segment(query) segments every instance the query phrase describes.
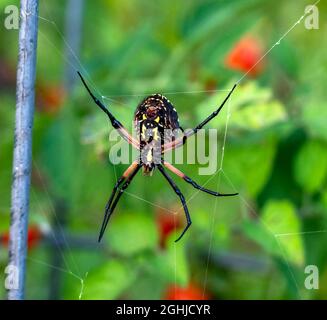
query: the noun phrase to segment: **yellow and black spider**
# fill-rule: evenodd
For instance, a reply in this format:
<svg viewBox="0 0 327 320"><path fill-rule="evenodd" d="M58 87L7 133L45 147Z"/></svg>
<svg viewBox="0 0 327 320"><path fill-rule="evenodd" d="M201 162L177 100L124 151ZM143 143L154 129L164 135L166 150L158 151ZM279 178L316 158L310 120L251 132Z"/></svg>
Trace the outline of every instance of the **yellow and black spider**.
<svg viewBox="0 0 327 320"><path fill-rule="evenodd" d="M126 141L140 151L140 157L132 163L118 180L106 205L104 219L101 228L98 241L100 242L110 218L120 198L139 170L142 166L144 175L151 175L156 166L179 197L184 209L185 215L187 220L187 224L182 233L175 242L179 241L191 225L191 218L183 195L180 190L172 179L167 173L164 168L165 167L189 183L195 188L215 196L234 196L239 193L225 194L209 190L202 187L171 164L164 160L164 153L183 145L189 137L193 135L211 120L218 115L220 111L236 87L236 83L217 110L216 110L202 122L192 130L185 131L180 127L177 112L169 100L165 97L159 94L154 94L147 97L139 104L136 110L134 119L137 133L139 139L135 139L112 114L96 96L90 90L80 72L78 72L83 84L94 101L107 115L112 125ZM172 131L180 129L183 133L182 137L175 139L173 134L170 134L170 140L165 139L165 130ZM117 196L115 196L118 190Z"/></svg>

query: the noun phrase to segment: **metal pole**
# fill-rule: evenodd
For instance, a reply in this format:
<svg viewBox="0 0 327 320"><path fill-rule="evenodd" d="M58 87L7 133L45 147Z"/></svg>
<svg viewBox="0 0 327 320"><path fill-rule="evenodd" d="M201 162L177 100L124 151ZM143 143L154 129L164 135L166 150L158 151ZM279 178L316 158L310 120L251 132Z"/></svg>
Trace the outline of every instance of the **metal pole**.
<svg viewBox="0 0 327 320"><path fill-rule="evenodd" d="M8 288L8 300L19 300L24 299L24 293L27 247L27 234L29 203L30 183L32 152L32 133L34 110L35 93L34 91L36 68L37 28L38 30L38 0L21 0L20 11L19 51L17 71L16 104L15 136L14 145L13 170L11 205L11 218L10 233L9 256L9 265L15 269L17 278L16 285Z"/></svg>

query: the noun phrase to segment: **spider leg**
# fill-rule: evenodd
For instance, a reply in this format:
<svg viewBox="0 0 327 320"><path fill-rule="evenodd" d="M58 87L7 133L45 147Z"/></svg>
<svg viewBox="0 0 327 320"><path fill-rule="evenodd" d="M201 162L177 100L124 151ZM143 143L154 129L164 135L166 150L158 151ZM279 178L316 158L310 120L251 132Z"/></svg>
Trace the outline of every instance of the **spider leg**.
<svg viewBox="0 0 327 320"><path fill-rule="evenodd" d="M139 143L136 139L132 137L124 127L112 114L106 107L92 92L86 83L84 79L79 71L77 71L78 74L81 79L83 84L95 103L106 113L110 120L112 125L127 142L131 144L138 149L139 149Z"/></svg>
<svg viewBox="0 0 327 320"><path fill-rule="evenodd" d="M190 216L186 203L185 199L183 195L180 190L172 179L165 171L161 164L157 165L158 168L162 174L166 179L179 197L183 206L187 222L187 224L180 236L174 241L176 242L180 240L191 225L192 222Z"/></svg>
<svg viewBox="0 0 327 320"><path fill-rule="evenodd" d="M210 121L217 116L223 107L230 97L237 85L237 83L236 82L226 97L221 104L216 110L197 126L193 129L185 131L182 137L174 141L171 141L163 145L163 153L176 148L185 144L187 138L188 138L193 135Z"/></svg>
<svg viewBox="0 0 327 320"><path fill-rule="evenodd" d="M138 162L139 161L134 161L125 171L122 176L118 179L114 187L111 195L106 205L105 210L105 214L104 221L106 218L106 214L113 201L114 197L115 196L118 189L121 185L136 167Z"/></svg>
<svg viewBox="0 0 327 320"><path fill-rule="evenodd" d="M210 190L207 189L199 185L189 177L185 175L185 174L168 162L167 161L163 161L163 165L168 169L188 183L189 183L195 188L199 190L215 196L234 196L239 194L237 193L233 193L229 194L221 193Z"/></svg>
<svg viewBox="0 0 327 320"><path fill-rule="evenodd" d="M111 215L117 204L121 196L124 191L128 186L140 168L142 166L137 162L139 161L134 161L131 165L118 180L115 185L113 189L112 193L106 205L104 218L103 221L100 232L98 241L100 242L102 238L108 223ZM117 192L118 189L120 191L119 192L117 196L113 202L115 196Z"/></svg>

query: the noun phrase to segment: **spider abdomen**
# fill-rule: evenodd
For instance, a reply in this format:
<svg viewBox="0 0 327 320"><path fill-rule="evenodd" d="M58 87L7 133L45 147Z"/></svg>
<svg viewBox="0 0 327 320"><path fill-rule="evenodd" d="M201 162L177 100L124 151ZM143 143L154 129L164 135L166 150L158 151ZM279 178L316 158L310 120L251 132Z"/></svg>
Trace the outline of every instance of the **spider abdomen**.
<svg viewBox="0 0 327 320"><path fill-rule="evenodd" d="M178 114L170 101L165 97L159 94L154 94L145 98L138 106L135 113L135 123L137 135L139 137L140 147L140 155L144 170L143 171L145 175L151 175L155 165L161 163L162 157L162 147L165 142L167 142L167 139L171 139L173 135L172 131L179 128Z"/></svg>
<svg viewBox="0 0 327 320"><path fill-rule="evenodd" d="M154 94L147 97L140 103L136 109L134 119L136 124L145 120L154 121L158 123L158 126L164 129L177 129L180 127L179 124L178 115L176 110L172 104L167 98L160 94Z"/></svg>
<svg viewBox="0 0 327 320"><path fill-rule="evenodd" d="M151 175L154 168L156 164L161 163L162 146L164 139L164 133L162 129L156 121L146 120L140 123L139 135L140 143L140 158L144 168L143 173L146 175Z"/></svg>

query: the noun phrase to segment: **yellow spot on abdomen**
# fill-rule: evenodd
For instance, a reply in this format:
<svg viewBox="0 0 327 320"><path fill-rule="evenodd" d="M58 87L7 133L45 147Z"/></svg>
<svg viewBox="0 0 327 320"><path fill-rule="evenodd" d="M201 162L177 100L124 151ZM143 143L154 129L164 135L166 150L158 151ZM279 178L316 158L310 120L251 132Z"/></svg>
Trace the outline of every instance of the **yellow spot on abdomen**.
<svg viewBox="0 0 327 320"><path fill-rule="evenodd" d="M152 150L151 148L148 152L147 157L147 161L150 162L152 161Z"/></svg>
<svg viewBox="0 0 327 320"><path fill-rule="evenodd" d="M146 130L145 126L143 124L142 129L141 137L145 140L145 136Z"/></svg>
<svg viewBox="0 0 327 320"><path fill-rule="evenodd" d="M157 127L153 129L153 139L157 141L159 137L158 134L158 128Z"/></svg>

